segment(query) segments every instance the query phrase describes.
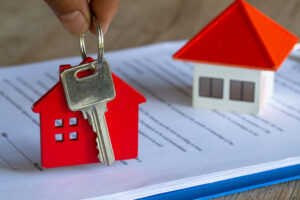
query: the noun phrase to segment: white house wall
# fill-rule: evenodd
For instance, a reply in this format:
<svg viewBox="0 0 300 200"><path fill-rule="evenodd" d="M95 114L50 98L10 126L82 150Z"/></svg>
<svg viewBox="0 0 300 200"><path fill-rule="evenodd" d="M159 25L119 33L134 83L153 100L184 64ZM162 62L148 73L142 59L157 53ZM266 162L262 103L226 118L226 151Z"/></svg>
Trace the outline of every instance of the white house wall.
<svg viewBox="0 0 300 200"><path fill-rule="evenodd" d="M193 106L198 108L213 109L224 111L229 111L240 112L245 113L258 114L260 110L260 91L261 85L262 71L258 70L254 70L234 67L223 66L208 64L200 64L196 63L194 70L193 98ZM254 82L254 102L249 102L233 100L230 100L230 80L245 81ZM218 78L223 79L223 98L221 99L206 97L199 96L199 77ZM271 79L270 75L265 78Z"/></svg>
<svg viewBox="0 0 300 200"><path fill-rule="evenodd" d="M263 109L265 105L272 96L273 95L274 87L274 74L276 74L272 71L262 71L262 82L264 79L265 86L264 91L261 91L262 97L260 105L260 109Z"/></svg>

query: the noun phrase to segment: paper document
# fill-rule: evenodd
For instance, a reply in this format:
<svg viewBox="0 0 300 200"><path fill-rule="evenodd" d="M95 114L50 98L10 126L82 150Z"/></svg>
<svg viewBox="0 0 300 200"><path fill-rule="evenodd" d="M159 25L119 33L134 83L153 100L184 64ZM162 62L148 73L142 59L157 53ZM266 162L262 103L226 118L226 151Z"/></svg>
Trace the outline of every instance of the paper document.
<svg viewBox="0 0 300 200"><path fill-rule="evenodd" d="M137 159L122 161L116 161L110 168L99 163L77 166L47 169L42 169L40 165L40 138L39 115L31 111L32 104L54 85L58 80L58 69L61 64L77 65L82 60L78 57L62 59L30 64L14 67L0 68L0 199L128 199L139 198L151 195L253 173L282 166L300 163L300 79L300 63L295 60L288 59L276 74L275 83L275 93L260 115L251 115L196 109L191 106L192 98L193 64L173 60L172 56L185 42L170 42L132 49L106 53L105 56L110 63L113 72L140 92L147 98L147 103L140 105L139 120L139 155Z"/></svg>

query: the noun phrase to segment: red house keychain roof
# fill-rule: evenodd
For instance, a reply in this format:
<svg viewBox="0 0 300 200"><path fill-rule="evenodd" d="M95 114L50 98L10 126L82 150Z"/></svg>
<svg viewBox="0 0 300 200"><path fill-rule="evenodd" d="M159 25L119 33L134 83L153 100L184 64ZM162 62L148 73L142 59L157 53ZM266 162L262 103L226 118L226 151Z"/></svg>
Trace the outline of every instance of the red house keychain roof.
<svg viewBox="0 0 300 200"><path fill-rule="evenodd" d="M179 59L187 61L211 63L256 69L277 71L294 46L298 41L297 37L292 34L268 17L245 1L243 0L237 0L192 39L181 49L174 55L174 59Z"/></svg>

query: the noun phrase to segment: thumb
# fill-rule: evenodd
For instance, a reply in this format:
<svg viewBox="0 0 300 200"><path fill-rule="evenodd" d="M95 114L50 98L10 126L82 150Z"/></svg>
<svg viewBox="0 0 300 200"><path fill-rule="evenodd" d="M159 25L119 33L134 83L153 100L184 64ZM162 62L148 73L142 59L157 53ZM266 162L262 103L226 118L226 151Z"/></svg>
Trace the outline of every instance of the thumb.
<svg viewBox="0 0 300 200"><path fill-rule="evenodd" d="M86 0L44 0L50 7L54 12L60 21L67 30L71 33L75 35L77 35L81 34L85 32L89 29L90 25L90 15L88 1Z"/></svg>

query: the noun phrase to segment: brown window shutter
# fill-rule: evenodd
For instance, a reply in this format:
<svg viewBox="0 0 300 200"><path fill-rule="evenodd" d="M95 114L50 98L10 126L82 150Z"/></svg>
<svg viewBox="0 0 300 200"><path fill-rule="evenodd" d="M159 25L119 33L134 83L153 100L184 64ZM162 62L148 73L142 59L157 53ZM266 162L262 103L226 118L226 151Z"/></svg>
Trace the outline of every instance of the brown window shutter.
<svg viewBox="0 0 300 200"><path fill-rule="evenodd" d="M254 102L254 90L255 84L252 82L243 82L242 96L242 100L245 101Z"/></svg>
<svg viewBox="0 0 300 200"><path fill-rule="evenodd" d="M218 79L212 78L211 85L211 97L216 98L223 98L223 81L222 79Z"/></svg>
<svg viewBox="0 0 300 200"><path fill-rule="evenodd" d="M233 100L242 100L242 82L240 81L231 80L230 83L230 99Z"/></svg>

